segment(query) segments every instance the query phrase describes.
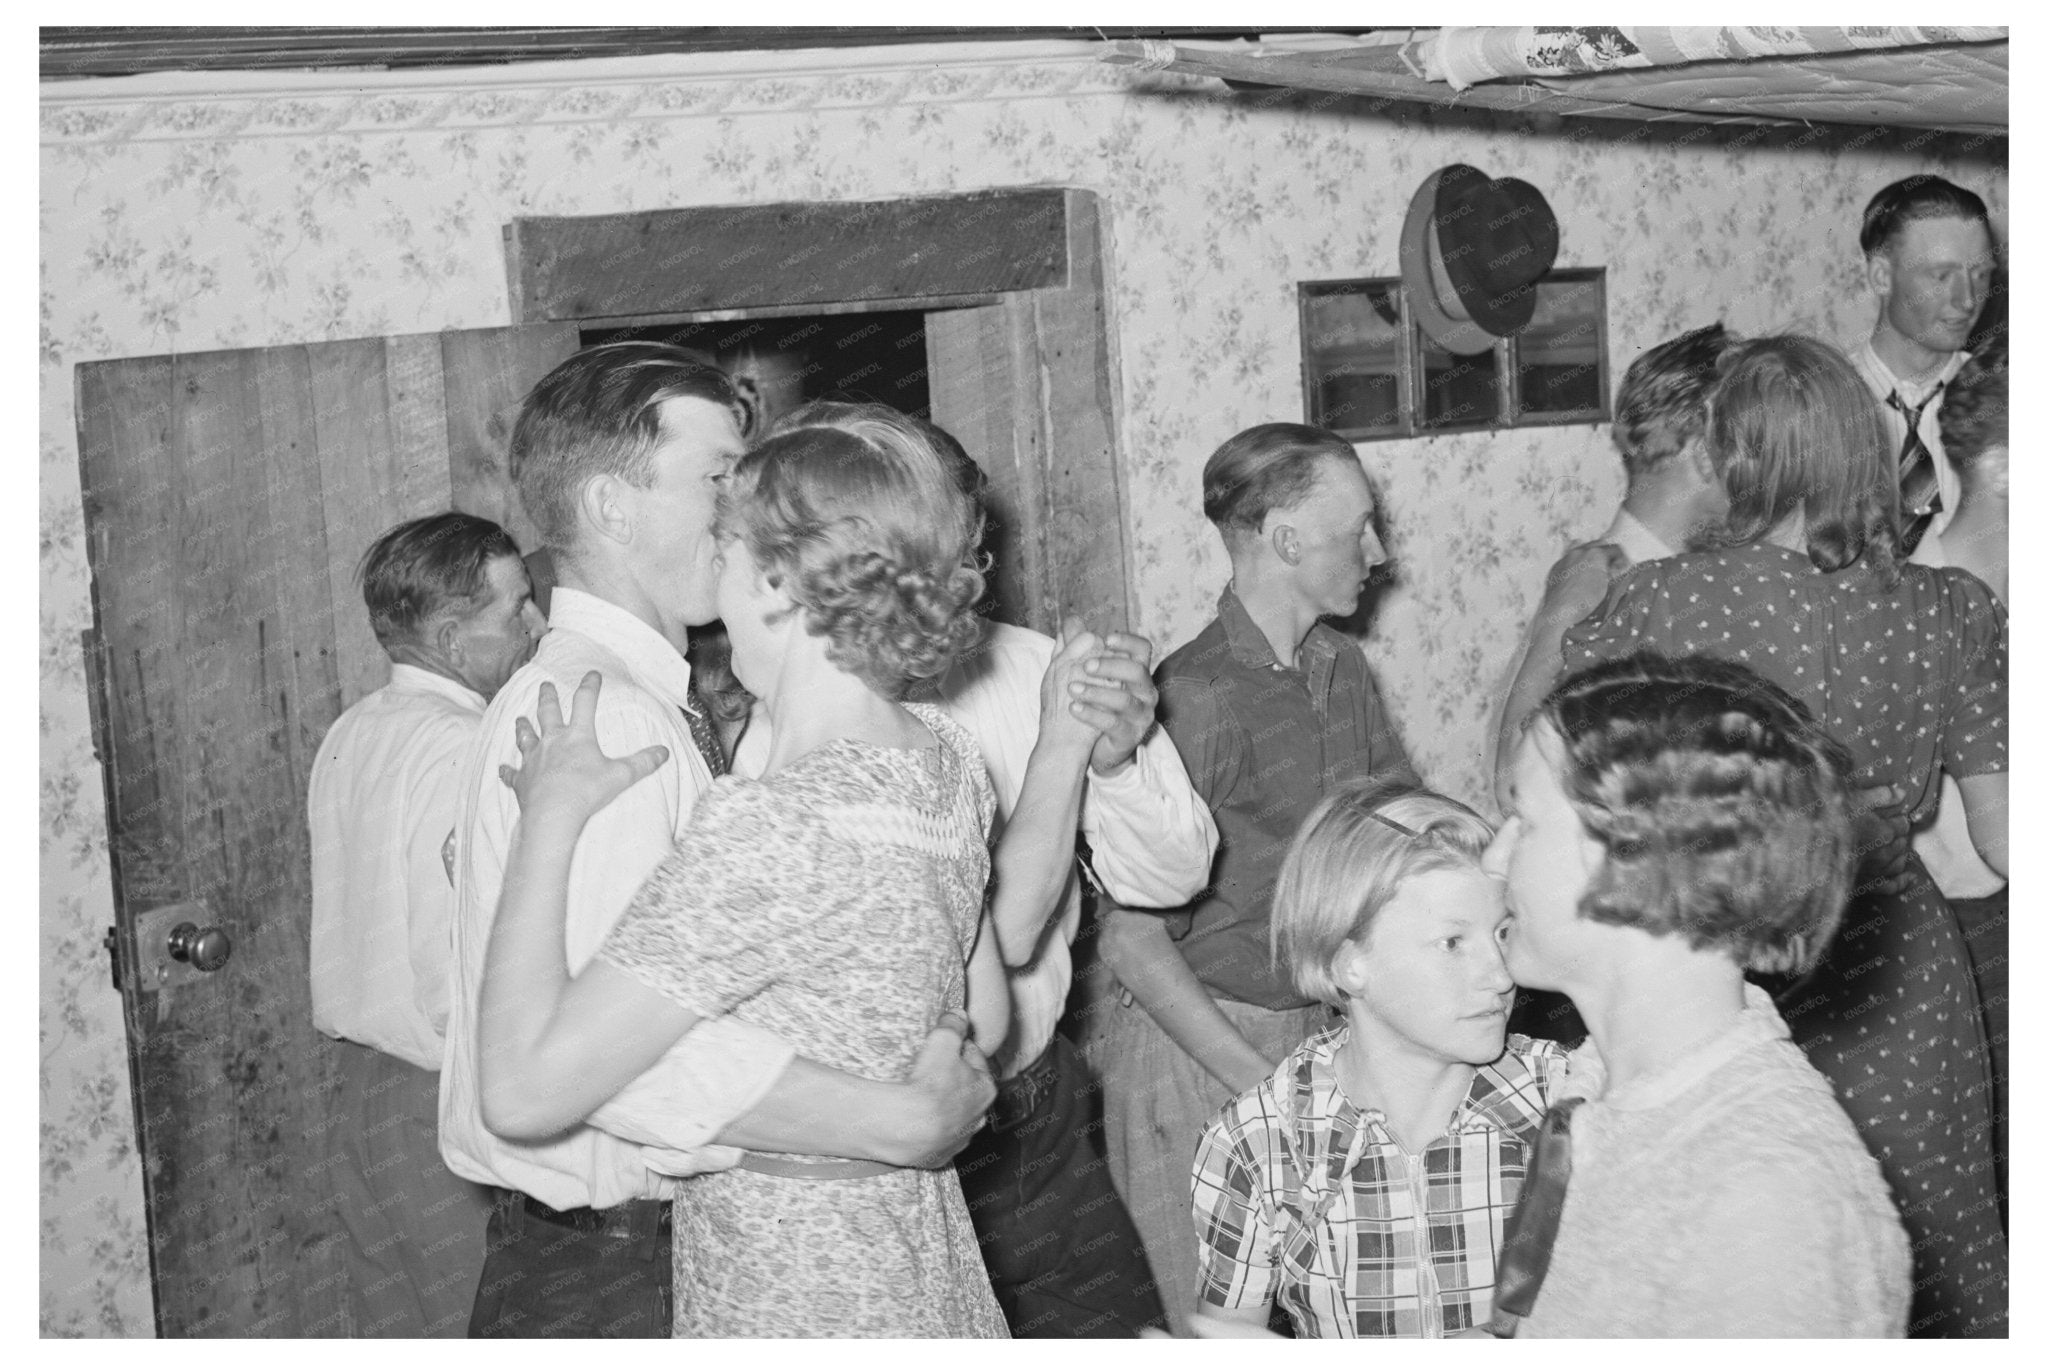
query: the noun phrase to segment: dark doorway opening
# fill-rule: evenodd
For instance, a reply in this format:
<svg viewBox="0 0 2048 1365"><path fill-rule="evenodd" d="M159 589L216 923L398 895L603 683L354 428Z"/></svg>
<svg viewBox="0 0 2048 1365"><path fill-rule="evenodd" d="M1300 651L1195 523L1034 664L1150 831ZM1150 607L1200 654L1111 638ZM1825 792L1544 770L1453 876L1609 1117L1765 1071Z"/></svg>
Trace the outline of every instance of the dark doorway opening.
<svg viewBox="0 0 2048 1365"><path fill-rule="evenodd" d="M757 412L750 429L758 431L802 403L819 399L880 402L912 416L930 418L930 398L925 343L925 315L919 311L888 311L682 323L669 322L582 329L581 342L586 346L621 340L658 340L702 353L733 377Z"/></svg>

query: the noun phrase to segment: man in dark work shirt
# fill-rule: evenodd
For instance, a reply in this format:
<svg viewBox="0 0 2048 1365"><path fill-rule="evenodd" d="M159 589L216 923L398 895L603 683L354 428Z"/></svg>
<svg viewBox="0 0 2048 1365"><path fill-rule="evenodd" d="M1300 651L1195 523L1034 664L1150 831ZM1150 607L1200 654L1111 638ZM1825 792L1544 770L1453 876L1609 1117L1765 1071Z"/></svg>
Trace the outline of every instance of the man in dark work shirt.
<svg viewBox="0 0 2048 1365"><path fill-rule="evenodd" d="M1373 493L1351 444L1325 431L1292 423L1250 427L1221 445L1204 468L1204 512L1223 536L1234 574L1209 625L1158 668L1159 717L1216 820L1221 844L1207 891L1183 911L1167 915L1115 909L1104 919L1101 952L1125 989L1109 1026L1103 1069L1106 1130L1111 1167L1140 1232L1172 1326L1185 1336L1197 1289L1190 1170L1200 1129L1226 1100L1266 1078L1292 1048L1327 1021L1328 1009L1300 994L1271 964L1267 929L1273 884L1293 834L1323 794L1344 781L1369 775L1417 781L1356 643L1321 620L1355 613L1368 576L1386 557L1375 530Z"/></svg>

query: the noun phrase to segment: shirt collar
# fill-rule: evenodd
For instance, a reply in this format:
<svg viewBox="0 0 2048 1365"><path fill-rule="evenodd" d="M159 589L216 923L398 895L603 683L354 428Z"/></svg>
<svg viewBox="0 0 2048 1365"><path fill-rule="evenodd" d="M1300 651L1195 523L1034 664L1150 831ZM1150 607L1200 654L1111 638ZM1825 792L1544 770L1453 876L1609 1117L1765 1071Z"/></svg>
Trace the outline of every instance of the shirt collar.
<svg viewBox="0 0 2048 1365"><path fill-rule="evenodd" d="M391 690L436 695L450 699L481 716L487 705L486 699L465 684L416 665L393 662L388 686Z"/></svg>
<svg viewBox="0 0 2048 1365"><path fill-rule="evenodd" d="M1553 1103L1568 1098L1587 1098L1617 1110L1648 1110L1662 1107L1687 1092L1743 1051L1768 1041L1789 1038L1789 1029L1776 1010L1769 994L1753 983L1744 982L1744 1008L1727 1028L1695 1047L1693 1051L1660 1070L1610 1092L1606 1066L1590 1037L1573 1054L1569 1077L1553 1097Z"/></svg>
<svg viewBox="0 0 2048 1365"><path fill-rule="evenodd" d="M632 673L636 683L690 714L697 714L691 703L689 663L665 636L625 609L584 591L558 585L553 589L548 623L550 634L557 630L572 631L593 640L620 657Z"/></svg>
<svg viewBox="0 0 2048 1365"><path fill-rule="evenodd" d="M1678 553L1624 507L1618 510L1603 539L1620 547L1634 564L1672 556Z"/></svg>
<svg viewBox="0 0 2048 1365"><path fill-rule="evenodd" d="M1971 357L1971 353L1961 349L1952 353L1941 368L1931 379L1918 383L1911 383L1898 377L1876 351L1867 338L1854 358L1875 382L1873 386L1881 402L1888 392L1897 392L1901 400L1910 407L1923 405L1936 389L1948 383Z"/></svg>
<svg viewBox="0 0 2048 1365"><path fill-rule="evenodd" d="M1233 584L1226 585L1218 600L1217 617L1232 656L1240 665L1255 669L1293 668L1276 656L1268 639L1235 592ZM1318 619L1304 638L1299 651L1304 665L1335 654L1334 630Z"/></svg>
<svg viewBox="0 0 2048 1365"><path fill-rule="evenodd" d="M1467 1097L1453 1117L1450 1132L1457 1133L1475 1125L1490 1125L1504 1135L1520 1132L1532 1132L1541 1125L1546 1109L1537 1074L1523 1055L1510 1048L1495 1062L1478 1067Z"/></svg>
<svg viewBox="0 0 2048 1365"><path fill-rule="evenodd" d="M1491 1128L1503 1137L1540 1128L1545 1109L1535 1074L1519 1054L1508 1050L1496 1062L1478 1067L1466 1096L1459 1102L1444 1132L1431 1145L1458 1137L1477 1128ZM1349 1036L1349 1027L1338 1028L1311 1042L1285 1077L1286 1084L1276 1087L1284 1125L1292 1132L1297 1152L1308 1151L1315 1145L1306 1128L1308 1116L1293 1113L1297 1099L1326 1093L1328 1117L1357 1134L1373 1133L1375 1140L1394 1141L1382 1110L1357 1104L1343 1089L1334 1070L1335 1053ZM1355 1139L1330 1172L1332 1178L1343 1178L1362 1156L1364 1144Z"/></svg>

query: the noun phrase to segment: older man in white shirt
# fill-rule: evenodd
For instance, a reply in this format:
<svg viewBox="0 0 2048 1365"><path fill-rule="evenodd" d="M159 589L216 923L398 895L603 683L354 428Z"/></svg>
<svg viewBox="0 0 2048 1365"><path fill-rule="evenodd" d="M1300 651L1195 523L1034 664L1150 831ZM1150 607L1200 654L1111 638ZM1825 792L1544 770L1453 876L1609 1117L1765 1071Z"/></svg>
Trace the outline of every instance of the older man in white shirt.
<svg viewBox="0 0 2048 1365"><path fill-rule="evenodd" d="M537 1142L503 1140L484 1123L479 1090L478 1010L483 968L518 804L499 778L500 764L517 764L516 720L534 715L544 682L568 696L590 669L604 676L596 730L610 753L662 744L675 758L591 820L573 857L565 945L572 973L583 969L646 877L667 854L724 761L683 655L688 628L716 617L713 524L718 487L742 448L739 399L725 375L669 345L629 342L591 348L560 364L527 395L512 437L512 467L524 506L549 547L557 570L546 640L490 706L466 763L457 843L454 969L440 1107L442 1151L453 1170L503 1190L489 1223L487 1257L469 1328L474 1336L668 1336L671 1317L667 1202L672 1178L735 1164L741 1148L931 1165L950 1156L978 1123L994 1087L956 1031L937 1029L905 1083L881 1084L797 1058L780 1038L726 1017L700 1023L651 1069L577 1127Z"/></svg>
<svg viewBox="0 0 2048 1365"><path fill-rule="evenodd" d="M307 802L312 859L311 997L315 1027L343 1043L336 1056L340 1082L326 1135L346 1238L348 1335L382 1337L462 1336L483 1262L489 1192L449 1171L437 1150L436 1099L448 1007L451 889L448 860L466 754L490 698L528 657L544 625L533 604L517 546L499 526L483 518L452 512L404 523L383 535L364 556L359 573L374 632L392 661L390 682L350 707L326 733L315 760Z"/></svg>

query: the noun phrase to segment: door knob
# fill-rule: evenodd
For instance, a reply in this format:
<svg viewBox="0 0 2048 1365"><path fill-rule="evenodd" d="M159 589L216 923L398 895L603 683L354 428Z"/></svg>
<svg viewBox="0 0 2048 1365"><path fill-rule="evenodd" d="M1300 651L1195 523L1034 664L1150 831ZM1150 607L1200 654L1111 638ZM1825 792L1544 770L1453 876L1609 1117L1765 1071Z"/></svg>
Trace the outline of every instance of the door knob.
<svg viewBox="0 0 2048 1365"><path fill-rule="evenodd" d="M169 931L166 941L167 952L173 960L185 963L202 972L216 971L228 961L232 951L232 945L227 933L216 927L201 928L191 921L182 921Z"/></svg>

